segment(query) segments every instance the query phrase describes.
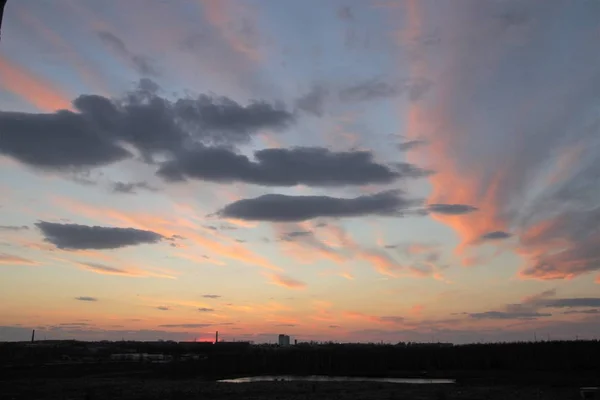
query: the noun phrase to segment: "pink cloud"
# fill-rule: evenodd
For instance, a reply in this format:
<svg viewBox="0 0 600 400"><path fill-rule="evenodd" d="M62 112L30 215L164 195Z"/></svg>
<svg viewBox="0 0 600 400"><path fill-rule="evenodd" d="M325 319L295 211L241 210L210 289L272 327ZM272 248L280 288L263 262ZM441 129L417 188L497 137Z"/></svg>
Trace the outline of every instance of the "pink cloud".
<svg viewBox="0 0 600 400"><path fill-rule="evenodd" d="M71 103L66 94L49 82L27 70L26 68L11 61L4 57L0 57L0 83L1 87L19 97L43 111L54 111L60 109L71 109Z"/></svg>
<svg viewBox="0 0 600 400"><path fill-rule="evenodd" d="M13 255L4 253L0 253L0 265L37 265L38 263L34 261L18 256Z"/></svg>
<svg viewBox="0 0 600 400"><path fill-rule="evenodd" d="M270 283L290 289L305 289L307 286L307 284L303 282L285 275L281 274L270 274L266 275L270 278Z"/></svg>

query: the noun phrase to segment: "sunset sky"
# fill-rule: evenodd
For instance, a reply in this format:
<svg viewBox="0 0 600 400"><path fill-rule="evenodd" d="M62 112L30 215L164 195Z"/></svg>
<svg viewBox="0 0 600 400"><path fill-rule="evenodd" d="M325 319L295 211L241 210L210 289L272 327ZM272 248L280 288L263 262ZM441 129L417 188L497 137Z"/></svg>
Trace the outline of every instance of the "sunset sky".
<svg viewBox="0 0 600 400"><path fill-rule="evenodd" d="M600 1L420 0L8 0L0 44L0 340L27 340L33 328L45 339L210 340L217 329L224 340L274 341L280 332L299 340L471 342L543 338L600 338Z"/></svg>

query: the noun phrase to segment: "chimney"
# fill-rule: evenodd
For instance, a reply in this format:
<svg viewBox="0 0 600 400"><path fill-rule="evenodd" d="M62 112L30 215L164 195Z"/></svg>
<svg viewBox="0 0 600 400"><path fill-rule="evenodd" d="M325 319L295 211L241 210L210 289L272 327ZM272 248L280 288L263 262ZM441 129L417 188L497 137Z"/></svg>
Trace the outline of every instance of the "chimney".
<svg viewBox="0 0 600 400"><path fill-rule="evenodd" d="M215 339L215 343L218 343L219 339L219 334L217 330L216 332Z"/></svg>
<svg viewBox="0 0 600 400"><path fill-rule="evenodd" d="M35 328L32 332L31 341L33 343L35 339Z"/></svg>

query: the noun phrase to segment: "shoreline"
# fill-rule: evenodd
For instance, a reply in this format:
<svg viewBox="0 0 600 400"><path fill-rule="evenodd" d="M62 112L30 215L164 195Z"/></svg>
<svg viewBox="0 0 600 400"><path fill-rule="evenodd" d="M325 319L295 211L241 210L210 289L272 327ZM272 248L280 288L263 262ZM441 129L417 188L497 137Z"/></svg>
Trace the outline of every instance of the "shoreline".
<svg viewBox="0 0 600 400"><path fill-rule="evenodd" d="M372 382L325 382L291 381L238 383L221 383L196 379L188 380L174 380L139 378L102 378L66 379L20 379L8 381L0 381L0 397L21 400L35 398L41 400L60 400L66 398L126 400L145 399L209 399L222 400L243 398L257 400L279 400L283 398L293 400L354 400L358 398L375 400L428 399L445 399L464 400L485 399L489 400L528 399L562 400L578 396L579 387L555 387L547 385L503 385L411 384Z"/></svg>

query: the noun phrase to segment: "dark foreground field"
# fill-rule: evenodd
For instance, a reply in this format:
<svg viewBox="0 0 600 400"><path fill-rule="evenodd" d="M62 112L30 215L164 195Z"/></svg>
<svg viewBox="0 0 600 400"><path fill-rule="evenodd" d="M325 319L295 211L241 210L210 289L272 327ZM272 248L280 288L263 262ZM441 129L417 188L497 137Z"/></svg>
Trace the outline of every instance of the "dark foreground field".
<svg viewBox="0 0 600 400"><path fill-rule="evenodd" d="M238 384L209 382L198 380L170 381L172 380L86 378L88 379L18 380L0 381L0 400L38 399L77 400L125 400L144 399L177 400L189 399L298 400L343 400L347 399L398 400L440 399L473 400L521 400L564 400L579 399L577 387L525 386L520 387L507 385L496 386L474 385L411 385L368 383L346 383L330 382L324 383L296 382L262 382Z"/></svg>

